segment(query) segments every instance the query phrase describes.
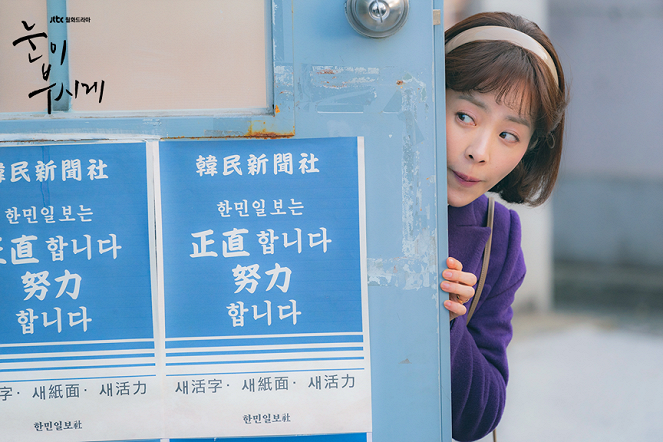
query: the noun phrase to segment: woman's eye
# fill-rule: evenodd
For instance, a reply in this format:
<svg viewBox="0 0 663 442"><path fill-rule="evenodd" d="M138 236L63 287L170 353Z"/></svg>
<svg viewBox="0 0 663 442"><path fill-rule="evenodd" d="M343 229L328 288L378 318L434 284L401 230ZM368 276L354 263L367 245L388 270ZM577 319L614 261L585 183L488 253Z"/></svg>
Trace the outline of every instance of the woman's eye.
<svg viewBox="0 0 663 442"><path fill-rule="evenodd" d="M459 112L458 114L457 112L457 117L460 121L464 123L471 124L473 121L471 117L465 113Z"/></svg>
<svg viewBox="0 0 663 442"><path fill-rule="evenodd" d="M510 142L518 142L519 140L519 138L513 134L508 132L502 132L500 135L500 137Z"/></svg>

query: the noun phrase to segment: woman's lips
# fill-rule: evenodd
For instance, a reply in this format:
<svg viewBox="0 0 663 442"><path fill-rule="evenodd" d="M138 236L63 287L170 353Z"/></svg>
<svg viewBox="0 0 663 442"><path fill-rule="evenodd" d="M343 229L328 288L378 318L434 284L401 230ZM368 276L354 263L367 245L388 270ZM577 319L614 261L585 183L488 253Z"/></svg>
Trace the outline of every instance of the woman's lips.
<svg viewBox="0 0 663 442"><path fill-rule="evenodd" d="M476 178L454 171L453 172L456 177L459 184L465 187L470 187L480 182L480 180Z"/></svg>

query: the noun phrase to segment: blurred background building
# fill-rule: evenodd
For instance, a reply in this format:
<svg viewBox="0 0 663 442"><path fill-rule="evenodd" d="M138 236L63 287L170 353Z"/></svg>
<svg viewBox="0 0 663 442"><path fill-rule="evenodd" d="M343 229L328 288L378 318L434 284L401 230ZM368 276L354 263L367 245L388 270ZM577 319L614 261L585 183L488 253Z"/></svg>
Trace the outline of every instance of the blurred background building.
<svg viewBox="0 0 663 442"><path fill-rule="evenodd" d="M563 162L556 190L550 204L540 209L519 210L526 230L524 240L529 273L516 307L532 307L536 310L547 310L554 304L616 307L625 303L627 309L643 311L663 308L663 126L663 82L660 78L663 67L663 0L446 0L445 5L445 27L476 12L503 10L519 14L536 22L551 38L560 56L571 91L571 99L568 111ZM555 268L549 276L545 268Z"/></svg>
<svg viewBox="0 0 663 442"><path fill-rule="evenodd" d="M661 441L663 404L663 257L663 79L663 0L445 0L445 27L479 11L509 11L535 21L549 35L561 59L572 96L567 114L563 162L553 199L538 209L516 208L523 222L523 244L528 270L525 283L515 297L514 339L509 349L510 376L506 411L498 430L498 441L529 441ZM491 435L481 441L492 441Z"/></svg>
<svg viewBox="0 0 663 442"><path fill-rule="evenodd" d="M554 253L558 271L556 296L566 303L581 296L588 302L615 307L625 304L643 312L651 308L660 309L663 305L663 127L663 82L660 78L663 67L663 2L659 0L599 1L549 0L550 31L570 76L572 99L568 115L567 149L559 184L553 203L554 223Z"/></svg>

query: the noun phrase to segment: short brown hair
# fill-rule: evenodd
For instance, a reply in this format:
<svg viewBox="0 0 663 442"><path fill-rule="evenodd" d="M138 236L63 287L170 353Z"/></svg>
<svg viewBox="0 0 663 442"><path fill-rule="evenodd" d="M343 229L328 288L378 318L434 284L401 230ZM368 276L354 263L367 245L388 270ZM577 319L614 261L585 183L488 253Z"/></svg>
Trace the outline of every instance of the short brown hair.
<svg viewBox="0 0 663 442"><path fill-rule="evenodd" d="M521 17L507 13L480 13L472 16L456 24L445 32L445 43L461 32L479 26L500 26L515 29L532 37L545 48L552 58L556 67L559 83L558 87L550 70L540 58L527 50L506 41L475 41L459 46L446 55L445 68L446 88L460 92L496 93L498 103L515 93L522 99L520 111L530 115L535 126L527 151L515 169L491 189L508 202L521 203L537 206L546 201L551 194L557 178L561 158L565 113L568 100L567 88L559 58L551 42L536 24Z"/></svg>

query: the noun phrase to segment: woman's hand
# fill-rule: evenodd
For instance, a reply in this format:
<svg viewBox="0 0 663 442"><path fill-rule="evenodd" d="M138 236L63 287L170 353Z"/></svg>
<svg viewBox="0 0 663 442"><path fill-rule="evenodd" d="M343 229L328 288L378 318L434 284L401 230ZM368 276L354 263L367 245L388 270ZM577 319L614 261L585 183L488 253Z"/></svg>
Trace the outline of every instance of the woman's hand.
<svg viewBox="0 0 663 442"><path fill-rule="evenodd" d="M474 296L475 292L473 287L477 282L477 278L474 274L466 272L462 272L462 263L453 258L449 257L446 262L448 267L442 275L445 280L441 284L441 289L449 293L449 300L444 301L444 306L449 310L450 321L457 317L465 314L468 311L464 305Z"/></svg>

